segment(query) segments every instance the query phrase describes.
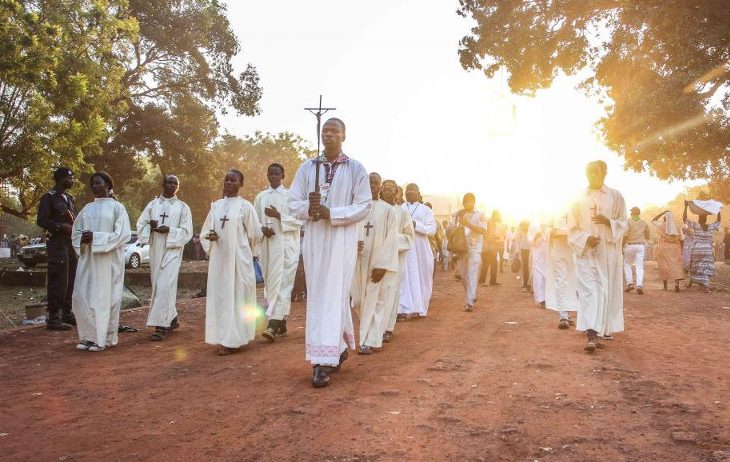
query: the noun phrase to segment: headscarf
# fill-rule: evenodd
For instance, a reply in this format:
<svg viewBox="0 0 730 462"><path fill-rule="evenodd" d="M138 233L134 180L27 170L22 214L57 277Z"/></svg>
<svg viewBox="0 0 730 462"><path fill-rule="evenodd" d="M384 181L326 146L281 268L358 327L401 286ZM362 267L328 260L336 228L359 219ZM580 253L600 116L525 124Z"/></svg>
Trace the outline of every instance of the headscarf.
<svg viewBox="0 0 730 462"><path fill-rule="evenodd" d="M672 211L666 211L660 219L663 217L665 221L662 223L661 221L657 223L664 233L668 235L675 235L679 236L680 240L683 240L684 238L682 231L676 224Z"/></svg>

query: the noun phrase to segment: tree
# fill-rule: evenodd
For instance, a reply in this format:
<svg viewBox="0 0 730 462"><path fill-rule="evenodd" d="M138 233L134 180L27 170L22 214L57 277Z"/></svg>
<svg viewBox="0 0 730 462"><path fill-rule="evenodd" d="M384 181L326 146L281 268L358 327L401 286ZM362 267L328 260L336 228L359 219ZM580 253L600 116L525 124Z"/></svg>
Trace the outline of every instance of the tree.
<svg viewBox="0 0 730 462"><path fill-rule="evenodd" d="M236 75L231 61L240 51L240 46L230 27L224 7L216 0L0 0L0 128L0 187L3 210L23 218L32 215L39 197L49 188L52 168L62 164L75 169L84 181L93 170L107 170L115 179L121 197L132 191L152 166L167 172L192 172L205 166L218 134L217 112L232 110L247 116L257 115L262 92L255 68L250 65ZM84 189L81 199L89 199Z"/></svg>
<svg viewBox="0 0 730 462"><path fill-rule="evenodd" d="M302 138L297 135L287 132L275 134L257 132L252 136L248 136L242 139L227 134L212 148L210 169L206 170L209 180L205 185L198 181L192 186L194 190L184 192L191 202L189 203L194 214L198 211L201 223L208 210L211 202L221 197L223 177L229 169L235 168L243 172L245 177L244 184L240 194L252 203L256 194L270 186L266 177L268 167L272 162L280 163L285 169L284 186L290 185L298 168L304 159L314 157L316 151L306 147ZM196 172L194 178L200 178L200 172Z"/></svg>
<svg viewBox="0 0 730 462"><path fill-rule="evenodd" d="M125 89L120 101L129 109L116 119L101 156L90 159L96 167L110 171L122 185L142 174L139 158L146 158L165 172L180 172L200 168L216 138L218 126L215 111L226 112L231 109L242 115L253 116L260 112L258 104L262 94L256 69L250 63L243 72L235 76L231 60L240 52L240 46L226 16L225 6L214 0L129 0L130 15L139 23L139 40L132 43L128 53L119 59L127 66L121 81Z"/></svg>
<svg viewBox="0 0 730 462"><path fill-rule="evenodd" d="M6 0L0 2L0 138L0 182L3 186L2 211L24 218L32 213L41 194L51 186L51 171L54 166L66 165L79 171L88 170L85 157L101 152L99 141L105 136L105 124L114 108L112 102L118 95L118 81L124 70L112 54L117 43L134 40L137 24L125 15L125 2L112 0L91 2L81 0L25 1Z"/></svg>
<svg viewBox="0 0 730 462"><path fill-rule="evenodd" d="M462 66L468 70L481 70L490 78L503 66L509 71L509 84L513 92L526 94L548 87L561 71L570 76L588 71L581 88L603 99L607 107L607 114L599 123L607 145L625 158L627 168L637 171L648 170L663 179L709 179L712 192L719 198L730 199L730 166L728 162L730 109L730 10L725 0L646 0L640 1L590 0L460 0L459 15L474 18L476 25L461 41L459 52Z"/></svg>

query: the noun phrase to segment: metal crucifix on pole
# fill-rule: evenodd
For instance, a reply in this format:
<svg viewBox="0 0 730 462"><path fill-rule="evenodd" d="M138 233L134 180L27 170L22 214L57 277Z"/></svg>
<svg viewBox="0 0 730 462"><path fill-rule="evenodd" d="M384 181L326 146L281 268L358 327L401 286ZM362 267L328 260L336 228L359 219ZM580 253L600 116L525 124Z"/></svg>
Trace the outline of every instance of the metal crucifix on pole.
<svg viewBox="0 0 730 462"><path fill-rule="evenodd" d="M322 108L322 94L319 97L319 106L313 108L311 107L303 108L316 116L317 124L316 130L317 142L317 156L315 162L316 166L315 185L315 192L320 192L319 177L319 161L321 145L321 119L322 115L330 111L336 110L336 108Z"/></svg>
<svg viewBox="0 0 730 462"><path fill-rule="evenodd" d="M316 130L317 144L317 152L315 160L315 179L314 192L319 193L320 191L320 161L319 161L321 146L321 119L322 115L330 111L336 110L336 108L322 108L322 94L319 97L319 103L318 107L306 107L304 109L315 115L317 122ZM313 219L316 221L320 218L316 215Z"/></svg>

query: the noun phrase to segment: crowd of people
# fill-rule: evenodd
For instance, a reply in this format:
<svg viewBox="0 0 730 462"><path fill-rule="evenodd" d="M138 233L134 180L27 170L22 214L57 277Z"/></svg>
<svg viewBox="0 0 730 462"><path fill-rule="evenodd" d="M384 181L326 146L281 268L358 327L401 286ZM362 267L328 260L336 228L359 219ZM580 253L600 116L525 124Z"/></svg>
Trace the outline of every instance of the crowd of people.
<svg viewBox="0 0 730 462"><path fill-rule="evenodd" d="M256 264L260 263L264 283L266 326L261 336L271 343L286 334L292 299L300 298L306 284L305 358L312 364L312 386L325 387L353 349L366 356L393 340L397 322L428 316L437 259L448 270L451 262L465 290L464 311L478 310L477 285L499 286L498 277L511 254L510 270L521 274L523 289L532 292L537 303L559 313L559 328L565 329L575 322L577 330L587 332L586 352L605 346L598 338L609 339L624 328L623 291L643 291L643 244L649 236L648 226L634 208L629 219L622 193L605 185L606 163L594 160L586 168L588 187L562 218L545 225L524 222L509 231L497 211L488 216L477 209L475 194L464 194L463 208L449 220L438 223L429 204L423 202L418 185L409 183L403 191L394 180L385 180L342 151L347 132L343 121L332 117L322 127L323 154L301 163L289 190L284 187L285 167L275 162L267 167L269 186L251 202L238 195L245 179L242 171L230 169L223 179L223 197L213 203L197 238L209 261L206 293L205 342L216 346L218 355L231 355L255 338L258 318ZM40 201L37 223L48 231L48 330L71 330L75 324L79 339L77 349L99 353L116 344L124 276L123 247L132 233L127 210L114 196L114 180L105 172L94 172L89 181L94 200L78 211L69 189L75 184L72 170L61 167L54 172L55 185ZM140 242L150 244L151 298L147 323L154 341L164 341L180 325L176 305L178 275L186 246L195 237L191 209L176 196L181 183L175 175L166 175L160 195L149 202L135 224ZM657 252L662 280L679 283L684 277L683 244L691 237L688 269L691 281L707 288L715 267L707 246L720 221L708 224L706 211L717 203L686 203L700 217L696 222L684 217L685 237L669 211L658 215L652 222L661 236ZM360 316L358 333L354 329L353 312ZM635 281L630 266L637 268Z"/></svg>

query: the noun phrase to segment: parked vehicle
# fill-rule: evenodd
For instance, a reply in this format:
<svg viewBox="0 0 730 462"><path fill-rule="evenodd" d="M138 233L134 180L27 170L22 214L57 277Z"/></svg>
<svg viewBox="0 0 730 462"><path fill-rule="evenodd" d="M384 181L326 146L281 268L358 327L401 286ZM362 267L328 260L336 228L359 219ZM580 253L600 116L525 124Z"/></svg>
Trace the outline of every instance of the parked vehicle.
<svg viewBox="0 0 730 462"><path fill-rule="evenodd" d="M130 241L125 245L124 252L124 260L127 267L135 269L139 268L143 265L149 265L149 245L138 242L138 238L137 234L132 234Z"/></svg>
<svg viewBox="0 0 730 462"><path fill-rule="evenodd" d="M18 250L17 257L27 268L32 268L41 263L47 263L48 258L46 244L44 243L37 243L23 246Z"/></svg>

